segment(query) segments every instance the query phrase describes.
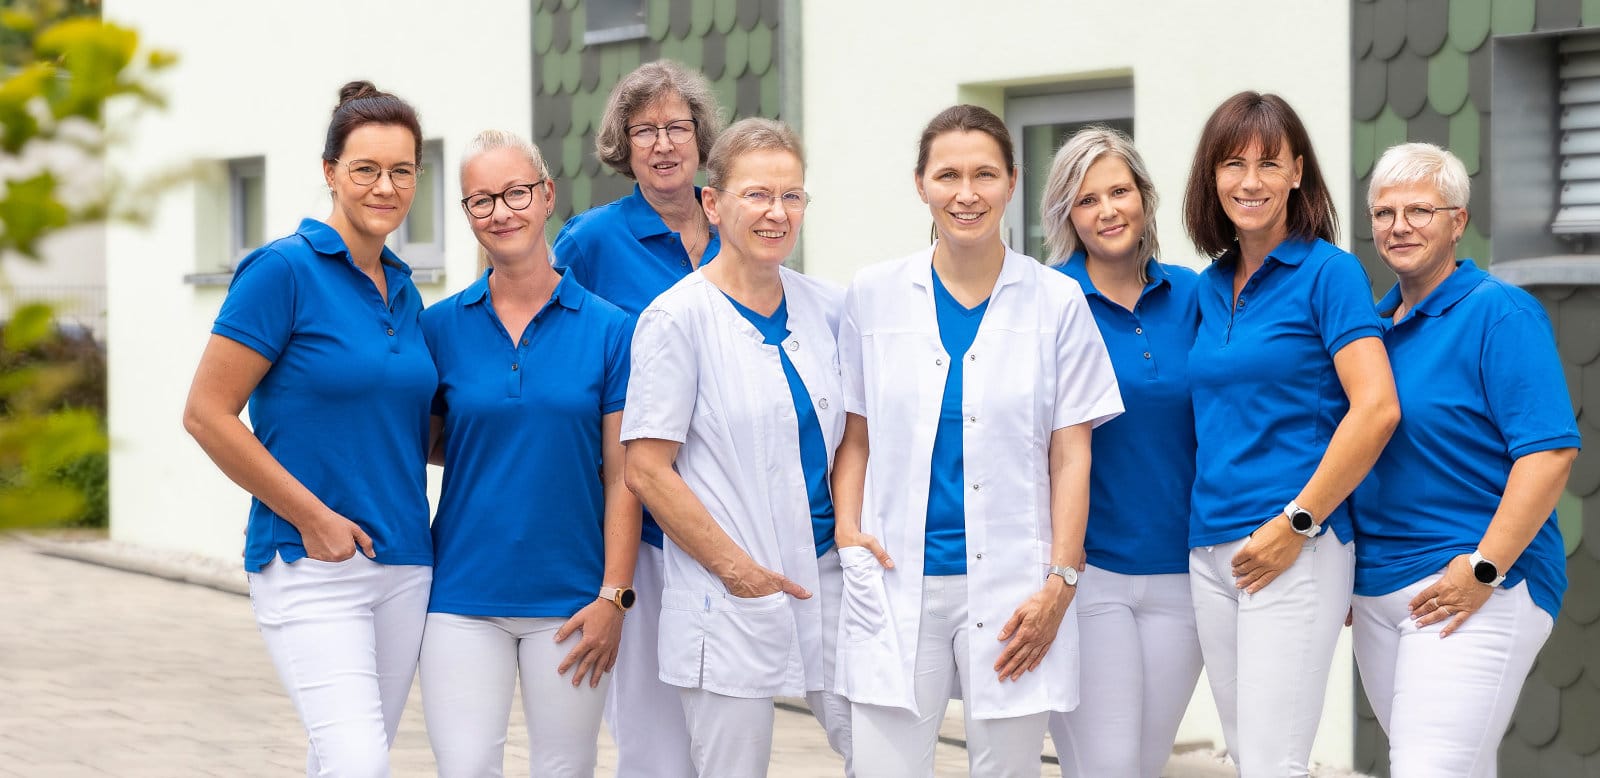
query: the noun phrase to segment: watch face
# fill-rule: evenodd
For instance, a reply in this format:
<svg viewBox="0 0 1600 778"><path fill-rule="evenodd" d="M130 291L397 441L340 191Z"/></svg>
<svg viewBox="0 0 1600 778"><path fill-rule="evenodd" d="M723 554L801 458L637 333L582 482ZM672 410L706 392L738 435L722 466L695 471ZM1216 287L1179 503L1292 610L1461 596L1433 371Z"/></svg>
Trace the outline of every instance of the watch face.
<svg viewBox="0 0 1600 778"><path fill-rule="evenodd" d="M1301 509L1289 516L1292 528L1298 531L1303 532L1311 530L1315 525L1314 519L1310 513Z"/></svg>
<svg viewBox="0 0 1600 778"><path fill-rule="evenodd" d="M634 590L630 588L625 588L620 591L618 597L618 603L624 609L630 609L634 606L636 599L636 595Z"/></svg>
<svg viewBox="0 0 1600 778"><path fill-rule="evenodd" d="M1474 566L1474 574L1477 580L1485 584L1492 584L1498 576L1498 571L1493 563L1486 560L1478 562Z"/></svg>

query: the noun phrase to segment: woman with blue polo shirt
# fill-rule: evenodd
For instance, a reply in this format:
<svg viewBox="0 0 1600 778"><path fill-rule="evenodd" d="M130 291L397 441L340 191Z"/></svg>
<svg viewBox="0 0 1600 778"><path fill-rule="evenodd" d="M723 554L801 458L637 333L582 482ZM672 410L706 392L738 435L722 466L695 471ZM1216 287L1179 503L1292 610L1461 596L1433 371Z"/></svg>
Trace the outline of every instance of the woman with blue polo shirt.
<svg viewBox="0 0 1600 778"><path fill-rule="evenodd" d="M407 266L384 245L412 205L423 138L415 111L402 100L360 80L344 86L327 132L321 170L334 206L326 222L306 218L295 233L259 248L239 263L196 373L185 410L184 425L222 472L253 495L243 554L256 618L279 675L308 732L307 775L388 775L388 756L415 672L427 605L432 558L425 479L429 403L438 379L419 326L421 302ZM253 432L238 417L248 400Z"/></svg>
<svg viewBox="0 0 1600 778"><path fill-rule="evenodd" d="M762 776L768 771L775 695L806 696L850 767L848 719L836 714L846 708L830 694L841 573L833 539L834 514L827 476L843 424L835 339L842 290L783 267L796 243L808 201L800 141L790 128L772 120L751 118L736 123L719 138L709 156L704 208L722 235L722 249L717 258L658 297L641 315L632 345L633 362L623 426L628 484L658 518L668 538L659 643L661 680L678 687L695 771L701 776Z"/></svg>
<svg viewBox="0 0 1600 778"><path fill-rule="evenodd" d="M1050 727L1064 776L1120 776L1157 778L1163 769L1202 666L1188 576L1187 530L1196 451L1187 364L1198 322L1195 271L1157 261L1156 192L1146 166L1129 137L1110 127L1092 126L1079 131L1057 152L1043 192L1041 214L1052 256L1064 258L1056 268L1080 283L1107 347L1126 411L1098 428L1093 435L1089 514L1084 544L1088 565L1079 578L1076 599L1080 645L1080 704L1072 712L1052 714Z"/></svg>
<svg viewBox="0 0 1600 778"><path fill-rule="evenodd" d="M850 287L838 339L848 418L834 473L839 545L845 577L837 687L852 703L855 764L861 776L931 776L940 723L955 688L961 692L972 776L1037 776L1049 712L1071 710L1078 701L1078 643L1073 591L1084 563L1084 528L1089 505L1091 429L1123 411L1112 366L1078 283L1006 247L1001 237L1004 209L1017 184L1011 137L1002 119L981 107L957 104L934 117L922 132L915 171L917 192L930 209L938 239L931 248L862 270Z"/></svg>
<svg viewBox="0 0 1600 778"><path fill-rule="evenodd" d="M1189 537L1191 585L1203 657L1229 750L1242 776L1304 776L1319 721L1335 642L1348 613L1354 561L1347 497L1367 474L1398 421L1398 405L1367 278L1356 257L1333 246L1336 211L1303 123L1280 97L1245 91L1224 101L1206 122L1190 173L1184 204L1185 225L1197 248L1215 260L1201 275L1197 291L1201 322L1189 359L1198 452Z"/></svg>
<svg viewBox="0 0 1600 778"><path fill-rule="evenodd" d="M589 290L636 317L662 292L719 254L719 236L706 219L694 181L723 125L712 88L700 73L668 59L644 64L621 79L611 93L596 128L596 156L612 170L635 181L633 194L574 217L565 224L554 244L554 262ZM694 774L676 688L660 681L656 653L663 568L662 531L647 511L633 584L639 604L627 620L605 716L617 748L619 774L647 778L691 778Z"/></svg>
<svg viewBox="0 0 1600 778"><path fill-rule="evenodd" d="M520 681L529 742L531 776L593 776L596 765L598 731L611 669L616 659L638 543L639 506L622 481L621 412L627 386L629 317L551 266L544 228L554 203L554 186L539 151L516 134L485 130L467 146L460 166L463 211L490 261L490 269L467 289L426 309L421 324L440 376L432 411L445 478L434 523L435 571L420 668L424 710L440 776L500 776L512 693Z"/></svg>
<svg viewBox="0 0 1600 778"><path fill-rule="evenodd" d="M1554 511L1581 442L1547 315L1533 296L1454 255L1467 222L1470 181L1460 159L1433 144L1408 143L1389 149L1374 167L1367 197L1376 249L1400 282L1378 303L1403 413L1402 419L1357 500L1354 639L1363 688L1389 740L1393 775L1496 776L1497 752L1527 674L1552 628L1566 584L1564 547Z"/></svg>

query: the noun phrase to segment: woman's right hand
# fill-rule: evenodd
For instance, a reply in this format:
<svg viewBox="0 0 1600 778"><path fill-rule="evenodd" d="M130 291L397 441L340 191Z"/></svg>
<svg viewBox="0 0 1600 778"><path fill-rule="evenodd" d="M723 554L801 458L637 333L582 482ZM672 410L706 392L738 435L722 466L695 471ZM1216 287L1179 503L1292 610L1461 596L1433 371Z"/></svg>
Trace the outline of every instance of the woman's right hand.
<svg viewBox="0 0 1600 778"><path fill-rule="evenodd" d="M891 569L895 566L893 560L875 537L865 533L857 532L855 533L838 533L835 537L836 545L841 548L848 547L859 547L864 548L871 552L885 569Z"/></svg>
<svg viewBox="0 0 1600 778"><path fill-rule="evenodd" d="M331 510L326 517L309 527L300 527L303 547L310 558L326 562L342 562L351 558L358 549L369 558L376 558L372 540L356 523Z"/></svg>
<svg viewBox="0 0 1600 778"><path fill-rule="evenodd" d="M776 572L752 562L721 578L731 596L747 599L767 596L781 591L797 599L809 599L812 595L799 584Z"/></svg>

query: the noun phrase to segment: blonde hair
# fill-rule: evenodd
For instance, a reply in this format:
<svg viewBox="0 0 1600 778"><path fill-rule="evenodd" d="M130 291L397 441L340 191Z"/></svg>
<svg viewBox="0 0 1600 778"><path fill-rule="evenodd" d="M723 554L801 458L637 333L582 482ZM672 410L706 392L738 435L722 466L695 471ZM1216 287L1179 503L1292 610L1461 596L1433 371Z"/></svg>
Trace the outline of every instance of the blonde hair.
<svg viewBox="0 0 1600 778"><path fill-rule="evenodd" d="M468 143L461 158L459 170L464 171L467 165L477 157L487 152L504 148L510 148L522 153L542 178L547 180L550 176L549 169L539 150L520 135L509 131L488 129L481 132Z"/></svg>
<svg viewBox="0 0 1600 778"><path fill-rule="evenodd" d="M1091 125L1078 131L1056 152L1042 195L1041 220L1045 229L1047 246L1053 263L1061 264L1082 246L1082 242L1071 221L1071 210L1076 201L1089 168L1105 154L1113 155L1125 162L1133 176L1135 186L1141 198L1144 216L1144 230L1140 236L1141 260L1160 255L1155 214L1158 204L1158 197L1151 177L1145 164L1130 138L1119 130L1103 125ZM1140 279L1147 282L1145 264L1140 262Z"/></svg>
<svg viewBox="0 0 1600 778"><path fill-rule="evenodd" d="M1433 187L1445 201L1446 206L1467 207L1470 197L1470 179L1461 160L1448 150L1430 143L1413 142L1396 145L1386 150L1375 165L1370 178L1367 200L1369 208L1381 190L1391 187L1414 184L1425 184Z"/></svg>
<svg viewBox="0 0 1600 778"><path fill-rule="evenodd" d="M772 150L787 151L795 156L804 168L805 158L801 140L792 128L781 122L767 118L751 117L736 122L719 136L705 162L708 177L706 185L720 190L737 159L753 151Z"/></svg>

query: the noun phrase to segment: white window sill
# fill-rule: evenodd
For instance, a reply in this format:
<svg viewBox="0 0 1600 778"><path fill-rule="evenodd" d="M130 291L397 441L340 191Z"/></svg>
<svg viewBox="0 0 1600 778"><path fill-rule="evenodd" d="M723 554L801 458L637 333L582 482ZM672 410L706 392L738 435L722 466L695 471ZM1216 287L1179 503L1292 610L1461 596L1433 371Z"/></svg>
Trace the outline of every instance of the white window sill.
<svg viewBox="0 0 1600 778"><path fill-rule="evenodd" d="M1600 255L1570 254L1518 259L1491 263L1487 270L1497 277L1520 287L1562 285L1600 285Z"/></svg>

